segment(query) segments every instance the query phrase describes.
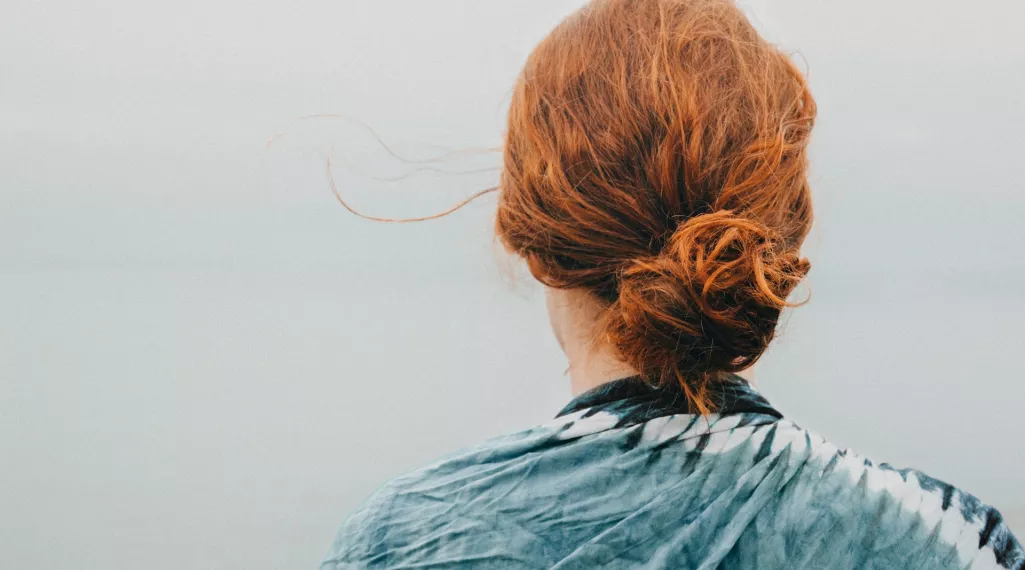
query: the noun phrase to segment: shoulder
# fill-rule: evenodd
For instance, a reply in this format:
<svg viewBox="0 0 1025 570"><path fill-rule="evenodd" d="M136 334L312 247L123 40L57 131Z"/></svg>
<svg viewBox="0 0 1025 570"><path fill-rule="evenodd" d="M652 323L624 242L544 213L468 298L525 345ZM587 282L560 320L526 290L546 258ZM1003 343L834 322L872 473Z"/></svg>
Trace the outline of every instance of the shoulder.
<svg viewBox="0 0 1025 570"><path fill-rule="evenodd" d="M794 476L780 494L779 510L786 510L788 504L804 510L800 518L815 521L815 525L806 525L808 533L823 544L846 544L853 556L858 552L890 559L901 567L942 568L994 568L1025 569L1025 551L1006 525L999 511L967 492L915 469L895 467L886 463L878 463L849 449L840 448L821 437L784 419L765 433L762 447L772 453L787 450ZM844 539L856 536L853 544ZM884 567L875 563L868 566Z"/></svg>
<svg viewBox="0 0 1025 570"><path fill-rule="evenodd" d="M514 489L530 469L526 456L549 445L556 433L548 428L539 427L489 439L477 445L457 451L430 464L390 480L380 487L342 523L321 570L339 570L353 568L403 568L431 564L441 560L474 565L481 568L519 568L531 565L512 564L505 554L486 559L475 559L478 549L490 545L502 545L502 551L510 556L520 551L528 553L536 549L536 537L500 525L500 518L489 510L488 503ZM525 553L518 562L530 559Z"/></svg>

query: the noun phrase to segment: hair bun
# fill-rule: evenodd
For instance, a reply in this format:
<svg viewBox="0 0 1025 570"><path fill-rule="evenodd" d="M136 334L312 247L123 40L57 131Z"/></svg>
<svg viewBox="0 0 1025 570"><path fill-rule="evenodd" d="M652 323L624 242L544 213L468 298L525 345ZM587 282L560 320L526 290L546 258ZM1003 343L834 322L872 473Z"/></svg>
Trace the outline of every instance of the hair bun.
<svg viewBox="0 0 1025 570"><path fill-rule="evenodd" d="M696 216L679 225L658 256L633 260L621 274L618 298L609 309L607 331L625 360L651 382L682 382L685 388L703 391L705 384L727 372L744 370L759 358L773 338L778 319L788 296L810 268L810 263L778 233L756 219L725 210Z"/></svg>

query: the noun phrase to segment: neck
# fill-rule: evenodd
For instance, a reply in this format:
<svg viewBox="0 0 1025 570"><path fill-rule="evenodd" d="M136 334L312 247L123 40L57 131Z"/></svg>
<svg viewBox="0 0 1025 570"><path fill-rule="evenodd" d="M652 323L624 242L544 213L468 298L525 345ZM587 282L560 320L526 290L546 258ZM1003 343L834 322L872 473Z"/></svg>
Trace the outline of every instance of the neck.
<svg viewBox="0 0 1025 570"><path fill-rule="evenodd" d="M595 327L600 322L604 306L585 292L573 290L561 290L546 288L546 302L553 331L568 360L572 392L575 396L608 382L637 375L636 370L622 361L614 347L606 343Z"/></svg>
<svg viewBox="0 0 1025 570"><path fill-rule="evenodd" d="M607 346L589 346L582 344L572 348L567 347L566 352L569 362L568 372L570 377L572 393L576 396L603 384L613 381L637 375L636 370L620 360L614 350Z"/></svg>
<svg viewBox="0 0 1025 570"><path fill-rule="evenodd" d="M613 351L605 349L599 349L588 352L584 349L579 352L567 350L567 354L570 364L568 372L570 376L572 394L575 397L596 387L609 382L638 375L635 369L619 360ZM753 385L755 378L754 367L750 367L736 374Z"/></svg>
<svg viewBox="0 0 1025 570"><path fill-rule="evenodd" d="M606 342L595 328L601 320L604 307L595 299L582 291L571 291L546 288L546 299L553 331L568 360L572 394L576 396L603 384L613 381L638 375L638 371L622 360L615 348ZM738 374L747 380L753 382L753 369L749 368Z"/></svg>

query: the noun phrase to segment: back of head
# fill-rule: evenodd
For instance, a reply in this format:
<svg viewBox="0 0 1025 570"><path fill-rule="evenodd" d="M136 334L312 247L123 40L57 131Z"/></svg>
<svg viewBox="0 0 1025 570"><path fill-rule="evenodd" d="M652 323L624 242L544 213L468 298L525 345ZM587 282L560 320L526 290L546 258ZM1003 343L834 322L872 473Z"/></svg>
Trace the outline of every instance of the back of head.
<svg viewBox="0 0 1025 570"><path fill-rule="evenodd" d="M816 109L803 77L787 56L761 38L731 0L594 0L555 29L532 53L515 89L510 111L496 229L506 247L525 259L534 277L549 287L586 290L605 305L600 333L648 382L681 384L698 408L708 412L707 387L727 373L747 368L760 357L773 337L785 300L810 267L798 252L813 219L806 173L806 149Z"/></svg>

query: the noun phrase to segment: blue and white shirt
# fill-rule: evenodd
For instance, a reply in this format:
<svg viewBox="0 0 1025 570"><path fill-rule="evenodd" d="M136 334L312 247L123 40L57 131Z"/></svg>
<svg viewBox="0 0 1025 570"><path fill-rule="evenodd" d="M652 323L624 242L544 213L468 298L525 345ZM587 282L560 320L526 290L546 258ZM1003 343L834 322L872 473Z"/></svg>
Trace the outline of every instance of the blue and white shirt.
<svg viewBox="0 0 1025 570"><path fill-rule="evenodd" d="M679 390L653 387L633 378L612 382L575 398L551 423L494 439L387 483L344 523L321 570L474 568L478 569L711 568L808 569L1025 569L1025 551L1005 525L1000 514L971 495L916 471L880 464L836 446L786 420L743 380L733 376L716 394L718 414L705 417L691 411Z"/></svg>

